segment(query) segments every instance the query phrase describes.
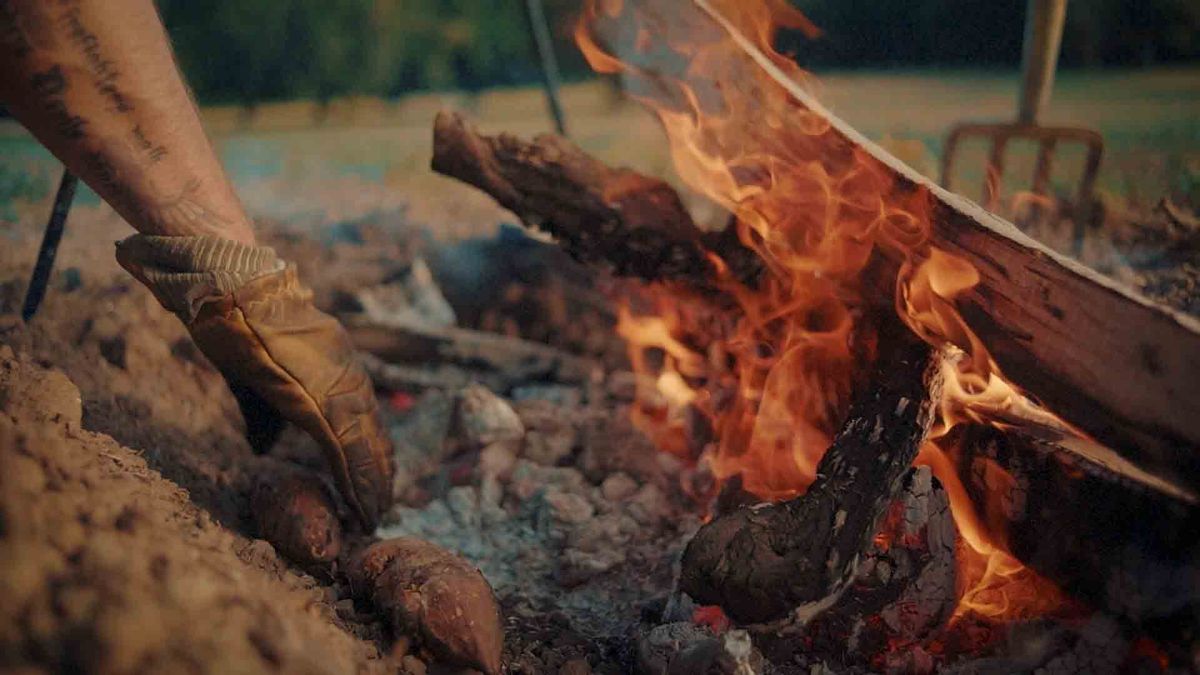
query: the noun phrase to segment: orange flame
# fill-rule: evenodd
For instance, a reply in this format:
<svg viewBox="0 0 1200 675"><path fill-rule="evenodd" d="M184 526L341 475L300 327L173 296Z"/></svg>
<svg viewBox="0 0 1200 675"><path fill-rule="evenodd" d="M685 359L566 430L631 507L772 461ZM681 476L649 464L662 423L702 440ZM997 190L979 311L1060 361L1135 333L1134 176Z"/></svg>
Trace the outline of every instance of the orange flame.
<svg viewBox="0 0 1200 675"><path fill-rule="evenodd" d="M833 130L826 118L796 100L736 43L733 30L758 48L774 66L806 88L814 83L793 61L772 49L779 28L793 28L813 38L820 31L783 0L589 0L576 30L577 43L595 71L620 74L628 92L657 113L668 139L675 168L685 183L733 213L740 241L759 255L768 273L755 289L736 283L718 259L718 282L737 307L722 311L676 287L655 284L620 309L618 330L629 342L632 365L643 379L633 419L664 449L690 458L702 453L718 480L740 475L743 488L765 499L783 499L800 493L814 480L816 467L846 412L855 381L874 356L874 329L868 317L879 309L878 284L863 279L874 254L902 261L895 283L894 309L913 332L932 345L954 344L961 356L948 366L937 439L961 422L1004 424L1031 416L1062 429L1056 418L1036 407L1006 380L985 347L954 308L954 298L979 283L978 273L967 261L929 245L931 196L923 186L898 185L887 167ZM921 453L950 493L954 517L964 542L960 578L967 580L957 615L969 612L1000 619L1043 613L1062 600L1047 584L1005 552L994 529L980 517L945 453L931 445ZM688 410L701 415L711 424L711 443L700 449L688 428ZM720 14L729 26L714 22L700 4Z"/></svg>

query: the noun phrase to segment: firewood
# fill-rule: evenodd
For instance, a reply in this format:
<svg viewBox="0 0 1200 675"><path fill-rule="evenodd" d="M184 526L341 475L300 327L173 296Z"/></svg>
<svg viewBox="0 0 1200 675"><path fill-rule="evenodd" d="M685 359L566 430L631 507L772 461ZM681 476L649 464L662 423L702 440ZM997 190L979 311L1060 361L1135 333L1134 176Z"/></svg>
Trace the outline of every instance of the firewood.
<svg viewBox="0 0 1200 675"><path fill-rule="evenodd" d="M908 336L895 335L885 342L869 389L854 401L844 424L817 468L817 479L801 497L774 504L745 507L719 517L702 527L685 549L679 587L701 604L719 604L732 618L744 623L760 623L781 619L790 614L802 624L835 604L853 577L886 510L898 494L902 481L931 425L941 386L940 356Z"/></svg>
<svg viewBox="0 0 1200 675"><path fill-rule="evenodd" d="M1169 493L1115 472L1054 442L987 427L969 427L962 435L956 470L976 504L991 504L988 521L999 522L1007 532L1007 547L1014 556L1060 586L1071 595L1130 622L1195 627L1200 616L1200 548L1194 535L1200 525L1200 510L1195 499Z"/></svg>
<svg viewBox="0 0 1200 675"><path fill-rule="evenodd" d="M454 365L467 370L480 372L488 382L500 384L502 389L528 382L552 381L567 383L588 382L600 368L596 362L547 345L497 334L458 328L443 329L386 327L363 320L347 320L345 324L356 347L389 363Z"/></svg>
<svg viewBox="0 0 1200 675"><path fill-rule="evenodd" d="M807 658L826 658L839 663L868 666L877 658L885 656L897 644L918 644L940 629L956 607L956 534L948 496L927 465L908 470L900 498L892 503L882 526L859 566L853 582L834 605L806 625L779 630L769 625L751 630L757 644L775 663L791 661L799 651Z"/></svg>
<svg viewBox="0 0 1200 675"><path fill-rule="evenodd" d="M930 199L928 244L967 260L980 274L980 284L956 299L956 307L1010 379L1052 410L1142 468L1196 491L1200 486L1200 379L1200 321L1147 299L1134 290L1049 249L972 202L943 190L839 120L742 39L747 58L759 65L795 98L797 115L814 113L830 123L819 139L830 157L863 156L890 179L899 197L925 190ZM550 231L581 260L604 263L616 272L649 278L681 280L699 288L710 288L712 268L704 252L718 253L741 280L752 283L763 273L762 265L730 229L718 234L697 234L678 198L660 181L605 167L562 139L547 134L528 144L506 135L491 139L474 133L457 117L443 115L436 124L434 169L482 188L532 226ZM864 286L880 285L879 299L891 298L900 259L887 260L880 253L864 273Z"/></svg>
<svg viewBox="0 0 1200 675"><path fill-rule="evenodd" d="M1042 401L1047 407L1145 469L1195 489L1200 482L1200 379L1200 321L1157 303L1026 236L1013 225L964 198L942 189L831 113L704 0L694 0L743 51L747 68L761 69L794 100L797 120L815 115L829 123L818 139L832 158L854 153L871 159L874 168L891 177L897 196L924 189L931 197L929 244L968 260L980 275L980 283L955 303L973 331L983 340L1008 377Z"/></svg>
<svg viewBox="0 0 1200 675"><path fill-rule="evenodd" d="M716 273L707 253L717 251L739 280L750 283L762 270L756 255L741 246L732 232L707 233L696 226L675 190L663 181L626 169L608 167L560 136L545 134L527 142L505 133L491 138L475 132L458 114L443 112L435 120L433 170L480 188L518 216L527 227L553 234L564 249L581 261L603 265L620 275L684 281L698 288L711 289Z"/></svg>

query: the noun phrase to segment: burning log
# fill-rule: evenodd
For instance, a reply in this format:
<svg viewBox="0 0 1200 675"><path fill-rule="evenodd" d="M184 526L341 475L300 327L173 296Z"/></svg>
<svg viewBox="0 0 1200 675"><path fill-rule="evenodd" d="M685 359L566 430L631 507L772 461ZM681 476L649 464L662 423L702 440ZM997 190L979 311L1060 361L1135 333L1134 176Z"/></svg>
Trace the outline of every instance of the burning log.
<svg viewBox="0 0 1200 675"><path fill-rule="evenodd" d="M475 132L458 114L441 112L435 120L433 170L479 188L520 217L526 226L553 234L565 250L581 261L605 265L618 275L685 281L699 288L710 289L717 274L707 253L716 250L738 279L750 283L762 270L756 256L738 242L732 232L710 233L699 230L674 189L661 180L626 169L614 169L593 158L562 137L544 133L528 143L506 133L491 138Z"/></svg>
<svg viewBox="0 0 1200 675"><path fill-rule="evenodd" d="M1173 496L1112 472L1053 442L1035 439L1016 432L972 426L962 436L956 470L972 498L993 528L1007 533L1007 548L1021 561L1053 581L1070 594L1123 619L1145 625L1195 626L1200 612L1200 550L1195 539L1200 513L1195 502Z"/></svg>
<svg viewBox="0 0 1200 675"><path fill-rule="evenodd" d="M1200 483L1200 390L1192 373L1200 371L1200 321L1160 305L1029 238L1012 225L971 202L938 187L828 111L707 0L693 1L734 42L751 70L767 76L790 98L797 125L823 121L829 126L813 138L830 158L859 154L891 178L893 194L929 194L930 245L965 259L978 273L981 281L956 300L956 307L1010 378L1037 396L1046 406L1143 468L1196 490Z"/></svg>
<svg viewBox="0 0 1200 675"><path fill-rule="evenodd" d="M1192 373L1200 369L1200 322L1148 300L1128 288L1054 252L978 206L931 183L827 111L733 28L722 23L745 53L751 67L760 68L790 95L797 124L815 125L814 118L827 123L823 132L810 138L831 161L858 156L887 179L898 202L919 196L928 202L928 246L966 260L978 274L980 282L954 299L954 307L1011 380L1029 391L1058 414L1147 471L1196 491L1200 484L1200 392ZM608 264L614 271L648 278L681 280L701 288L712 288L713 269L706 252L718 254L741 280L751 282L763 273L763 264L730 229L720 234L700 234L667 184L629 172L607 168L563 140L547 134L528 144L509 136L490 138L477 135L455 116L442 115L435 128L435 169L483 189L531 225L553 233L580 259ZM863 275L865 285L880 285L877 299L890 300L901 260L877 253Z"/></svg>
<svg viewBox="0 0 1200 675"><path fill-rule="evenodd" d="M878 361L871 389L853 403L844 425L817 468L818 477L805 494L790 501L742 508L713 520L701 528L684 553L679 588L702 604L718 604L739 623L771 622L792 613L802 624L836 603L852 579L885 512L899 492L903 480L930 428L941 386L940 365L927 346L896 335Z"/></svg>

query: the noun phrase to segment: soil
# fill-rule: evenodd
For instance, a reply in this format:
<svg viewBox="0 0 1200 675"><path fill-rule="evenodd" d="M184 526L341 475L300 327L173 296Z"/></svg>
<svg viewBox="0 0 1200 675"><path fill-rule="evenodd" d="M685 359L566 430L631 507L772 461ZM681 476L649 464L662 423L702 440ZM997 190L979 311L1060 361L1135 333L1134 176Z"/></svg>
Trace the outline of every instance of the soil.
<svg viewBox="0 0 1200 675"><path fill-rule="evenodd" d="M241 415L222 378L195 348L183 327L113 261L111 242L128 234L127 227L104 206L75 209L45 302L28 324L18 315L38 242L35 234L10 233L0 253L0 564L0 672L452 672L399 651L377 615L356 601L336 573L293 566L259 535L250 500L258 478L289 463L324 469L318 449L302 434L290 428L267 456L256 456L244 439ZM453 387L408 393L380 392L402 469L395 488L402 501L385 518L381 536L418 536L456 552L481 569L493 586L506 618L505 664L511 673L631 672L633 643L643 615L660 613L672 586L679 549L700 522L679 483L680 467L630 426L625 388L601 380L586 386L532 381L488 397L520 431L484 447L461 428L463 392ZM414 234L402 224L366 221L324 229L320 239L267 225L263 239L299 266L321 305L333 311L353 305L354 290L396 277L412 262ZM554 331L541 319L529 325L510 321L504 331L597 357L613 355L616 338L596 343L596 331ZM529 311L528 303L553 302L540 281L564 275L504 268L500 274L521 279L532 295L512 302L513 316L567 316L571 313ZM448 296L471 295L478 280L441 280ZM460 323L484 328L490 319L457 302ZM488 259L538 261L540 253L493 256ZM481 252L470 248L447 253L451 261ZM564 265L558 252L535 268Z"/></svg>
<svg viewBox="0 0 1200 675"><path fill-rule="evenodd" d="M11 672L243 672L362 673L395 671L378 647L379 625L337 615L343 590L290 567L266 541L255 538L248 498L255 474L279 460L254 456L244 439L236 405L217 372L196 352L181 325L115 265L109 243L125 234L123 223L99 207L72 214L72 225L87 224L65 242L51 289L38 315L27 325L17 315L37 242L21 239L6 242L0 257L0 515L0 670Z"/></svg>
<svg viewBox="0 0 1200 675"><path fill-rule="evenodd" d="M108 208L76 207L45 302L34 320L23 323L18 313L38 242L35 228L0 234L0 663L1 672L400 672L409 674L451 672L398 651L377 615L351 599L348 587L327 571L307 572L284 559L258 533L250 499L257 479L290 463L321 470L324 464L313 442L291 429L265 457L252 453L234 397L176 320L114 262L111 243L130 231ZM480 569L496 591L506 622L505 665L509 674L657 672L658 652L717 643L702 614L671 596L679 551L698 526L700 509L686 495L705 486L705 476L656 449L628 420L631 373L614 372L622 362L611 321L583 288L550 288L550 281L574 279L560 253L502 237L461 248L422 251L421 236L395 214L322 228L317 236L302 236L279 226L263 227L264 239L297 264L322 306L335 311L354 309L356 290L393 281L422 253L463 326L545 342L602 365L593 383L529 381L468 398L459 385L381 393L400 468L397 506L385 517L380 536L415 536L452 550ZM1080 640L1088 653L1124 655L1102 621ZM736 630L724 633L726 655L738 652ZM463 270L487 272L466 279L450 273Z"/></svg>

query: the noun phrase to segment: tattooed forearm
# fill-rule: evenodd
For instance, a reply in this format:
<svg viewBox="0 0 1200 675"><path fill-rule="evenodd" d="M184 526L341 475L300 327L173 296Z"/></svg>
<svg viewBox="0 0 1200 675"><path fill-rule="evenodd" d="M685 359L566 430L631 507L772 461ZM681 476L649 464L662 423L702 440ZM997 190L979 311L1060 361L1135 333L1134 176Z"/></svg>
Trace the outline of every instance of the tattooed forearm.
<svg viewBox="0 0 1200 675"><path fill-rule="evenodd" d="M81 51L94 78L94 83L98 90L109 102L114 112L127 113L132 111L133 107L128 98L117 85L119 73L112 61L104 57L101 52L100 41L93 31L86 27L82 18L78 0L65 0L61 3L68 8L60 18L70 42Z"/></svg>
<svg viewBox="0 0 1200 675"><path fill-rule="evenodd" d="M45 71L36 73L29 80L33 92L40 102L45 113L52 121L57 132L65 139L80 140L85 136L86 121L80 116L72 113L65 102L64 93L67 88L66 78L61 67L56 65Z"/></svg>
<svg viewBox="0 0 1200 675"><path fill-rule="evenodd" d="M133 129L133 135L138 148L144 152L152 163L156 163L168 154L166 148L161 145L157 145L148 139L141 125L135 125Z"/></svg>
<svg viewBox="0 0 1200 675"><path fill-rule="evenodd" d="M247 218L202 129L197 112L180 77L152 0L0 0L0 95L16 117L127 220L142 232L171 235L212 234L251 243L254 238Z"/></svg>

